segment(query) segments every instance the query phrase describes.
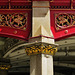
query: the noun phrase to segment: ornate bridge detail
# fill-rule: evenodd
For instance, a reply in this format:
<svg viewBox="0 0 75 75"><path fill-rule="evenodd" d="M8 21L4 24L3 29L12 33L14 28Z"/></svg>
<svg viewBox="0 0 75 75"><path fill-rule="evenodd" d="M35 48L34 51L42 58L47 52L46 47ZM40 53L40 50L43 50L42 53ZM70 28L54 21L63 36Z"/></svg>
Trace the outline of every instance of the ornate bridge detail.
<svg viewBox="0 0 75 75"><path fill-rule="evenodd" d="M6 26L15 28L25 30L27 25L27 15L29 14L25 13L19 13L21 14L17 13L16 14L14 13L12 14L0 14L0 26Z"/></svg>
<svg viewBox="0 0 75 75"><path fill-rule="evenodd" d="M63 29L68 27L75 26L75 14L71 14L67 13L69 14L55 14L55 20L56 30L58 30Z"/></svg>
<svg viewBox="0 0 75 75"><path fill-rule="evenodd" d="M11 66L9 65L0 65L0 69L4 70L8 70Z"/></svg>
<svg viewBox="0 0 75 75"><path fill-rule="evenodd" d="M0 58L0 70L7 70L11 67L10 60L8 59Z"/></svg>
<svg viewBox="0 0 75 75"><path fill-rule="evenodd" d="M37 45L34 45L29 47L25 47L26 54L28 55L41 54L41 53L44 54L49 54L54 55L57 51L57 47L52 46L50 45L46 45L41 44Z"/></svg>

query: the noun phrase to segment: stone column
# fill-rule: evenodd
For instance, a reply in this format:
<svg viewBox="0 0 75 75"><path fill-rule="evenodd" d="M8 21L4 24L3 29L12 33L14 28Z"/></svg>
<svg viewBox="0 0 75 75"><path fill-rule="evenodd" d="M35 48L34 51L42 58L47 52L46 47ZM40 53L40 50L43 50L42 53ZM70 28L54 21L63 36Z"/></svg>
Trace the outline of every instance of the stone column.
<svg viewBox="0 0 75 75"><path fill-rule="evenodd" d="M34 42L36 43L32 42L34 43L28 43L30 44L26 45L25 50L27 55L30 55L30 75L53 75L53 56L51 55L54 55L57 50L56 45L51 44L42 42Z"/></svg>
<svg viewBox="0 0 75 75"><path fill-rule="evenodd" d="M10 64L9 64L3 63L5 64L0 64L0 75L8 75L8 69L10 68Z"/></svg>
<svg viewBox="0 0 75 75"><path fill-rule="evenodd" d="M7 70L0 70L0 75L8 75L8 74Z"/></svg>
<svg viewBox="0 0 75 75"><path fill-rule="evenodd" d="M8 69L12 66L10 64L10 60L9 59L1 58L0 59L0 75L8 75Z"/></svg>
<svg viewBox="0 0 75 75"><path fill-rule="evenodd" d="M38 54L40 55L36 55L30 56L30 75L53 75L53 57L51 55L47 55L47 56L44 54Z"/></svg>
<svg viewBox="0 0 75 75"><path fill-rule="evenodd" d="M53 58L52 54L53 56L57 50L56 46L54 42L54 39L53 39L49 37L53 37L50 27L50 12L49 5L50 7L49 1L33 1L32 6L32 37L29 41L29 43L30 44L26 45L25 50L28 56L29 54L30 56L30 75L53 75Z"/></svg>

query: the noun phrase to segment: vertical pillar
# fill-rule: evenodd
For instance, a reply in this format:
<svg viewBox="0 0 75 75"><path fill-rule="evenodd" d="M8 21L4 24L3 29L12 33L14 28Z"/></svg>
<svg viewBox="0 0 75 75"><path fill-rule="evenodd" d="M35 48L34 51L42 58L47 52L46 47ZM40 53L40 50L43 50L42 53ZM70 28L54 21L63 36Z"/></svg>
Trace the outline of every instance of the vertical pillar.
<svg viewBox="0 0 75 75"><path fill-rule="evenodd" d="M53 59L52 55L47 55L47 56L44 54L38 54L40 55L36 55L30 56L30 75L53 75Z"/></svg>
<svg viewBox="0 0 75 75"><path fill-rule="evenodd" d="M53 37L50 27L50 11L49 7L50 7L49 1L33 1L32 6L32 35L33 39L32 37L29 41L30 44L25 48L25 50L28 56L29 54L30 56L30 75L53 75L53 56L52 56L56 51L56 49L51 45L54 44L54 39L48 38L45 37Z"/></svg>
<svg viewBox="0 0 75 75"><path fill-rule="evenodd" d="M8 74L7 70L0 70L0 75L8 75Z"/></svg>
<svg viewBox="0 0 75 75"><path fill-rule="evenodd" d="M75 75L74 71L73 73L72 71L72 75Z"/></svg>
<svg viewBox="0 0 75 75"><path fill-rule="evenodd" d="M8 69L12 66L10 64L10 60L9 59L1 58L0 59L0 75L8 75Z"/></svg>
<svg viewBox="0 0 75 75"><path fill-rule="evenodd" d="M40 42L37 42L33 43L26 45L25 50L28 56L29 54L30 56L30 75L53 75L53 56L51 55L55 54L55 53L57 50L58 49L54 46L56 45L52 45L48 43Z"/></svg>
<svg viewBox="0 0 75 75"><path fill-rule="evenodd" d="M37 37L35 36L43 35L49 37L53 37L53 35L50 28L50 7L49 9L50 6L49 1L33 1L32 5L33 3L32 8L32 37Z"/></svg>

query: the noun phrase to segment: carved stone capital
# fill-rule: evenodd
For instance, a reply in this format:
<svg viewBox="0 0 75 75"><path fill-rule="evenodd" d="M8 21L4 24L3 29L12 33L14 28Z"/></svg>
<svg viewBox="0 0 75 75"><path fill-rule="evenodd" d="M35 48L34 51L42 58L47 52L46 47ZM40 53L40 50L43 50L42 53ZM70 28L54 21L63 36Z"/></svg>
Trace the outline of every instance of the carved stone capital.
<svg viewBox="0 0 75 75"><path fill-rule="evenodd" d="M36 43L32 44L28 46L25 47L25 51L27 55L31 55L40 54L45 54L54 55L57 51L57 47L54 45L43 43Z"/></svg>
<svg viewBox="0 0 75 75"><path fill-rule="evenodd" d="M7 70L11 67L10 60L9 59L1 58L0 59L0 70Z"/></svg>
<svg viewBox="0 0 75 75"><path fill-rule="evenodd" d="M7 70L12 66L8 65L0 65L0 69L3 70Z"/></svg>

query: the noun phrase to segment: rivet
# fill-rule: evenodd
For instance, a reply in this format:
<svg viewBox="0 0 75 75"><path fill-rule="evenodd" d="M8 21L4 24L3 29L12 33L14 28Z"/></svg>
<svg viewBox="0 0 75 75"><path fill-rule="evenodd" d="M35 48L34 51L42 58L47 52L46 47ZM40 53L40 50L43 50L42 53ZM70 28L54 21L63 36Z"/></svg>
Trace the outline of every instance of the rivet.
<svg viewBox="0 0 75 75"><path fill-rule="evenodd" d="M38 42L36 41L35 41L36 43Z"/></svg>
<svg viewBox="0 0 75 75"><path fill-rule="evenodd" d="M67 43L67 41L64 42Z"/></svg>
<svg viewBox="0 0 75 75"><path fill-rule="evenodd" d="M50 58L48 57L50 56L45 54L45 57L48 58Z"/></svg>
<svg viewBox="0 0 75 75"><path fill-rule="evenodd" d="M65 34L69 33L68 32L68 30L65 30Z"/></svg>
<svg viewBox="0 0 75 75"><path fill-rule="evenodd" d="M18 33L16 32L18 31L14 31L14 34Z"/></svg>

